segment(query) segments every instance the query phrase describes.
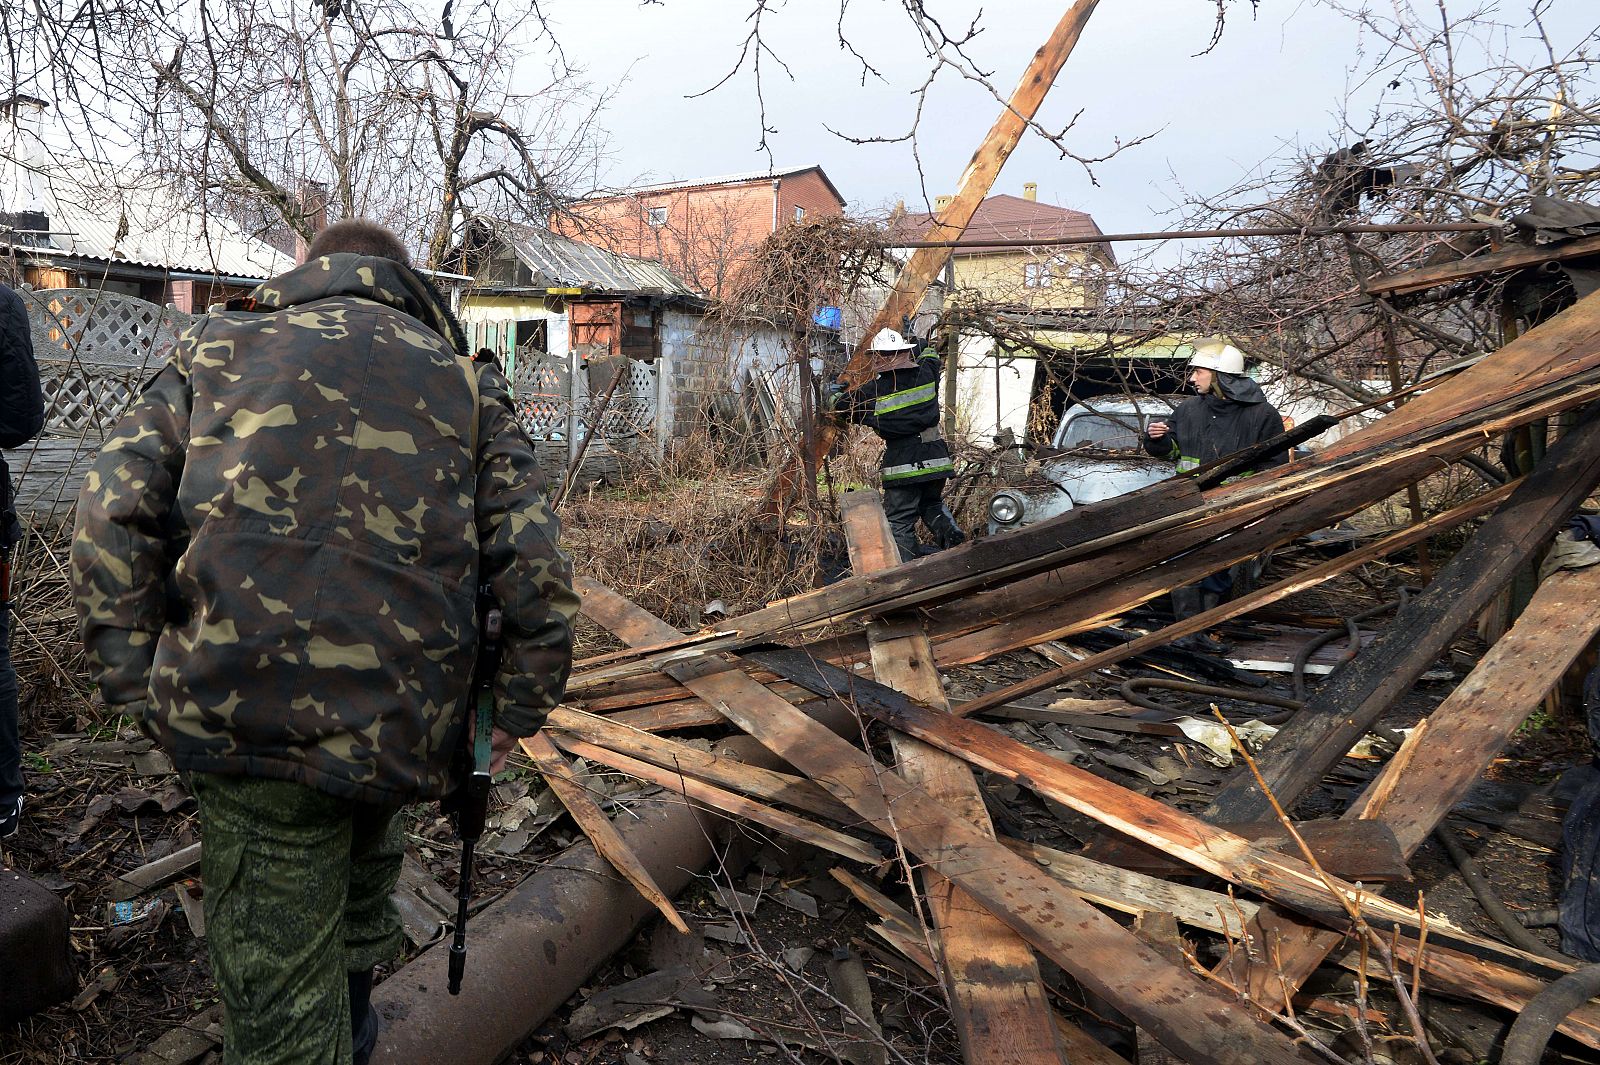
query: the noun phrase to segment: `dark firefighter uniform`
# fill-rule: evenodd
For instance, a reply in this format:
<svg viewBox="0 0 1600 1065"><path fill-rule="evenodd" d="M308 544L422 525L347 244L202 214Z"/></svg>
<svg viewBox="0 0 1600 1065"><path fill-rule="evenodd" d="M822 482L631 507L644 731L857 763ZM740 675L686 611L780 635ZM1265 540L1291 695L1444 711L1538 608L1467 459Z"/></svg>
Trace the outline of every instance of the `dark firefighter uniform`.
<svg viewBox="0 0 1600 1065"><path fill-rule="evenodd" d="M960 544L966 539L942 499L943 488L955 467L939 427L940 356L932 349L925 349L908 365L891 365L854 393L834 392L834 407L838 414L871 427L885 442L881 473L885 512L903 561L922 555L914 528L919 517L940 550Z"/></svg>

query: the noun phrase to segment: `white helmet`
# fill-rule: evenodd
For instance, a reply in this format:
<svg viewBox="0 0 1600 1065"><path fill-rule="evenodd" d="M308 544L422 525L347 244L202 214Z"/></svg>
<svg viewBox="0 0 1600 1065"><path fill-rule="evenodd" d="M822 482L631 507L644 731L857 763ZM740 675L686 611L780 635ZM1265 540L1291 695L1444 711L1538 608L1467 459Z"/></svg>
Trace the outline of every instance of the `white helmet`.
<svg viewBox="0 0 1600 1065"><path fill-rule="evenodd" d="M904 351L912 349L914 345L905 339L901 333L891 328L883 328L875 335L870 346L870 350L878 352Z"/></svg>
<svg viewBox="0 0 1600 1065"><path fill-rule="evenodd" d="M1189 368L1203 368L1227 374L1242 375L1245 371L1244 354L1227 339L1219 337L1209 337L1194 343L1192 355L1187 364Z"/></svg>

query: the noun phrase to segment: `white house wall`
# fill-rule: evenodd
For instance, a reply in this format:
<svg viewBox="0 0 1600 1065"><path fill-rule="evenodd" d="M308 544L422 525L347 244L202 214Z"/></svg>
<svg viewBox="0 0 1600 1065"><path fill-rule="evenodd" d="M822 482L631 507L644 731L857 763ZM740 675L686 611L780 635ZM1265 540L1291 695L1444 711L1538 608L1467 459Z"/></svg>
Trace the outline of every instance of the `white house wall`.
<svg viewBox="0 0 1600 1065"><path fill-rule="evenodd" d="M989 444L1001 429L1011 429L1019 440L1024 438L1038 360L1004 353L996 354L996 344L991 336L963 334L959 345L957 387L957 424L959 433L972 443Z"/></svg>

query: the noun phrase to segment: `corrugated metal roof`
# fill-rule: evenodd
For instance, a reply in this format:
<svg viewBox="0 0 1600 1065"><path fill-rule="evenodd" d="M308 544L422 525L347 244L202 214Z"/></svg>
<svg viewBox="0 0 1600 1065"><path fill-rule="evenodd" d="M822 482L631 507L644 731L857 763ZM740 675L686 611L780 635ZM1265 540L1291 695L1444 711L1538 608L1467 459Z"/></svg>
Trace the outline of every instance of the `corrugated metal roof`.
<svg viewBox="0 0 1600 1065"><path fill-rule="evenodd" d="M659 262L619 254L565 237L543 228L510 223L498 223L496 229L522 261L534 272L537 283L553 288L576 287L607 292L676 295L698 298L698 293Z"/></svg>
<svg viewBox="0 0 1600 1065"><path fill-rule="evenodd" d="M183 273L243 279L266 279L294 267L293 259L243 232L231 219L195 210L172 190L150 181L125 189L107 189L88 184L71 175L57 173L36 184L48 222L48 243L36 237L15 242L46 254L53 250L59 254Z"/></svg>

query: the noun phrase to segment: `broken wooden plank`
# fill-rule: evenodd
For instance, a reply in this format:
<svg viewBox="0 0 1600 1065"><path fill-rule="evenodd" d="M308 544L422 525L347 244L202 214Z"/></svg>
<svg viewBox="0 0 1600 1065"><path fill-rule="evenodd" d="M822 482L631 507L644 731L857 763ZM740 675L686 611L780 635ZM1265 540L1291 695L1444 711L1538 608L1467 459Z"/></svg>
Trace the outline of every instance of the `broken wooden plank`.
<svg viewBox="0 0 1600 1065"><path fill-rule="evenodd" d="M196 842L161 858L119 875L106 889L106 897L111 901L125 901L172 882L198 866L201 858L201 842Z"/></svg>
<svg viewBox="0 0 1600 1065"><path fill-rule="evenodd" d="M967 1064L1063 1061L1037 960L1027 942L936 870L923 870L922 881L941 946L941 975ZM909 737L894 733L891 739L900 773L966 823L992 837L993 827L971 769L958 759ZM869 623L868 637L874 671L879 681L942 709L948 706L927 638L918 624ZM854 573L870 574L899 564L899 553L876 492L850 492L844 497L842 518Z"/></svg>
<svg viewBox="0 0 1600 1065"><path fill-rule="evenodd" d="M1400 609L1387 631L1329 678L1256 757L1261 775L1280 803L1288 809L1329 771L1436 659L1485 603L1498 592L1600 482L1600 418L1591 417L1570 430L1441 571L1427 589ZM1252 775L1243 770L1220 790L1203 815L1211 821L1240 822L1272 816L1271 805Z"/></svg>
<svg viewBox="0 0 1600 1065"><path fill-rule="evenodd" d="M660 786L717 811L762 825L808 844L874 867L882 864L884 857L869 845L846 834L680 773L659 767L558 732L553 738L563 749L637 778Z"/></svg>
<svg viewBox="0 0 1600 1065"><path fill-rule="evenodd" d="M960 704L951 711L962 716L989 710L1063 682L1118 664L1138 654L1208 629L1323 583L1367 563L1399 551L1438 532L1481 516L1504 500L1513 489L1509 484L1491 490L1460 506L1339 557L1317 565L1271 585L1135 639L1126 644L1075 661Z"/></svg>
<svg viewBox="0 0 1600 1065"><path fill-rule="evenodd" d="M1082 856L1023 841L1005 838L1000 842L1029 859L1088 900L1112 910L1132 914L1142 909L1162 909L1175 914L1183 923L1236 940L1265 908L1252 899L1236 897L1110 867ZM1487 962L1430 942L1420 954L1426 986L1462 998L1487 1002L1517 1012L1546 986L1542 981L1518 969ZM1600 1046L1600 1004L1590 1003L1569 1017L1563 1032L1592 1046ZM1352 971L1368 961L1344 936L1335 939L1348 945L1336 951L1329 959ZM1396 955L1409 970L1419 956L1416 939L1402 936L1396 943ZM1275 986L1260 1002L1277 1009L1283 1000L1283 992Z"/></svg>
<svg viewBox="0 0 1600 1065"><path fill-rule="evenodd" d="M1125 789L1032 748L991 727L913 703L901 693L806 657L800 650L750 652L746 657L815 692L849 700L863 713L927 741L979 767L1033 790L1128 836L1162 848L1199 869L1241 885L1338 929L1349 925L1347 906L1359 903L1364 921L1371 927L1416 932L1421 921L1417 913L1314 869L1298 857L1279 854L1153 799ZM1473 955L1554 975L1566 970L1558 963L1475 936L1434 915L1426 922L1430 941L1451 946Z"/></svg>
<svg viewBox="0 0 1600 1065"><path fill-rule="evenodd" d="M1269 1062L1311 1062L1307 1053L1205 982L1159 956L1110 919L989 838L950 815L943 806L726 662L702 659L668 664L667 671L749 733L884 831L896 834L910 851L963 888L1091 990L1158 1034L1164 1044L1197 1060L1226 1060L1239 1065ZM672 628L598 583L580 578L585 613L626 642L643 644L666 639Z"/></svg>
<svg viewBox="0 0 1600 1065"><path fill-rule="evenodd" d="M830 873L884 923L871 929L931 977L937 978L933 954L927 944L927 937L908 913L879 892L869 883L845 870L834 868ZM1126 1061L1053 1009L1052 1020L1070 1065L1129 1065ZM1020 1063L1029 1059L1011 1059Z"/></svg>
<svg viewBox="0 0 1600 1065"><path fill-rule="evenodd" d="M530 759L598 852L680 933L689 934L689 928L670 900L662 891L587 790L573 780L573 768L542 732L519 740L519 747Z"/></svg>
<svg viewBox="0 0 1600 1065"><path fill-rule="evenodd" d="M1410 857L1516 733L1517 728L1600 631L1600 614L1592 606L1600 597L1600 567L1554 573L1541 584L1514 626L1494 644L1469 675L1404 742L1396 754L1344 817L1377 820L1392 827L1403 852ZM1284 984L1297 989L1338 942L1338 937L1285 918L1275 922L1272 966L1251 965L1250 987Z"/></svg>
<svg viewBox="0 0 1600 1065"><path fill-rule="evenodd" d="M1324 869L1346 880L1373 883L1409 880L1411 873L1399 843L1387 826L1376 821L1324 820L1295 822L1295 828ZM1092 847L1087 856L1113 866L1157 876L1178 876L1193 872L1190 867L1158 848L1124 838L1114 838ZM1299 847L1279 822L1275 820L1228 824L1219 827L1266 848L1299 857Z"/></svg>
<svg viewBox="0 0 1600 1065"><path fill-rule="evenodd" d="M1386 296L1402 295L1498 273L1586 256L1600 255L1600 234L1565 241L1522 247L1512 247L1455 261L1427 266L1370 280L1365 289L1368 294Z"/></svg>
<svg viewBox="0 0 1600 1065"><path fill-rule="evenodd" d="M741 793L772 802L782 803L848 825L859 820L852 811L810 780L758 767L616 723L612 720L559 707L548 716L545 728L554 732L565 732L604 748L651 763L672 772L682 772ZM726 722L719 714L718 723Z"/></svg>

